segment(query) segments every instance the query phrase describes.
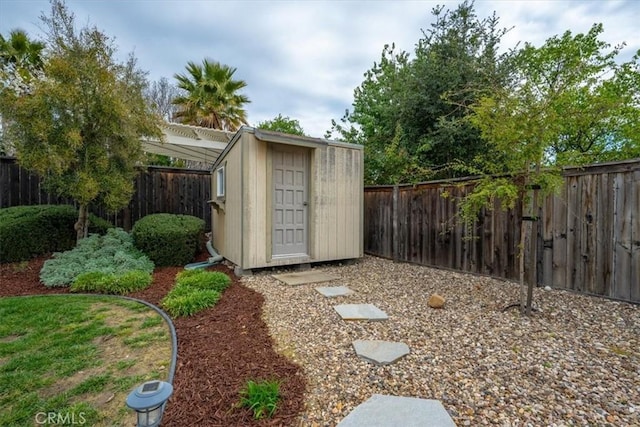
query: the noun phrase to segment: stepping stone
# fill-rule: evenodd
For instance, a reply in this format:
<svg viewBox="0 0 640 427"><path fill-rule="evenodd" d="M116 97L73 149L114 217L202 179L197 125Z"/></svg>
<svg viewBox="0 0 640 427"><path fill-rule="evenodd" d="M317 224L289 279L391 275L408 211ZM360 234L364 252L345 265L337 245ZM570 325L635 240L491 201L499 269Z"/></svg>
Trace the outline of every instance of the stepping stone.
<svg viewBox="0 0 640 427"><path fill-rule="evenodd" d="M374 394L371 398L359 405L336 426L338 427L457 427L440 401L436 400Z"/></svg>
<svg viewBox="0 0 640 427"><path fill-rule="evenodd" d="M387 365L392 363L409 353L410 349L405 343L376 340L357 340L353 342L353 346L358 356L363 359L374 364L381 365Z"/></svg>
<svg viewBox="0 0 640 427"><path fill-rule="evenodd" d="M379 321L388 319L388 315L373 304L343 304L334 306L334 308L342 318L344 320L356 320Z"/></svg>
<svg viewBox="0 0 640 427"><path fill-rule="evenodd" d="M298 272L282 274L272 275L272 277L288 285L294 286L311 283L316 283L329 281L339 279L338 276L318 271L305 271L303 272Z"/></svg>
<svg viewBox="0 0 640 427"><path fill-rule="evenodd" d="M330 297L345 296L354 293L352 290L345 286L338 286L334 287L316 287L315 289L320 293L326 297Z"/></svg>

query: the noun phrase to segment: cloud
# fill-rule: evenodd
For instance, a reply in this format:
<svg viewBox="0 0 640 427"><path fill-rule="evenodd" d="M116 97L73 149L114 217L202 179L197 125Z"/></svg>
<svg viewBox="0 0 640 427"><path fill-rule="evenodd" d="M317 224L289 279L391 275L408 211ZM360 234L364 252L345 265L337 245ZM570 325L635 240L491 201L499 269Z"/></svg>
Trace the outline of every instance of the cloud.
<svg viewBox="0 0 640 427"><path fill-rule="evenodd" d="M352 102L354 89L362 83L364 73L379 59L384 45L394 43L398 49L412 53L422 34L421 29L429 30L432 20L431 9L440 3L453 10L460 2L452 1L292 1L133 0L124 1L94 0L66 0L81 26L90 22L115 39L123 59L132 50L138 59L140 67L148 71L151 81L183 72L188 61L200 62L207 57L237 68L236 77L247 81L246 93L252 101L247 107L250 123L271 119L280 113L299 120L306 133L321 137L330 126L331 119L339 119ZM514 27L503 39L503 48L513 47L520 41L528 41L538 46L551 36L570 30L575 33L588 31L593 23L602 22L605 28L604 39L613 44L628 42L622 57L628 60L640 47L640 38L636 36L637 18L640 14L640 3L634 0L620 1L560 0L497 1L479 0L474 4L479 17L488 17L495 10L502 27ZM38 34L39 12L50 12L47 0L0 0L0 33L5 34L14 28L21 27L31 34Z"/></svg>

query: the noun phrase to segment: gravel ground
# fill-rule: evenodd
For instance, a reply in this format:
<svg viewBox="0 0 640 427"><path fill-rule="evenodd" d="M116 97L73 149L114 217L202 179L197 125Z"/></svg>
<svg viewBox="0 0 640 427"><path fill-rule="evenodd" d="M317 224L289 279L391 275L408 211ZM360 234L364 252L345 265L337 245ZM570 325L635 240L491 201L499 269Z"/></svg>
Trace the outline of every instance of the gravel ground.
<svg viewBox="0 0 640 427"><path fill-rule="evenodd" d="M541 309L530 318L522 317L516 308L502 312L504 307L518 300L519 288L515 284L494 279L400 263L373 257L366 257L352 265L319 266L318 270L340 275L340 281L289 287L270 277L273 272L264 272L242 279L243 284L265 295L264 318L281 353L301 365L308 381L305 409L297 421L300 426L334 426L354 408L375 393L440 399L458 426L494 425L513 426L640 426L640 306L554 290L535 289L535 303ZM351 342L358 339L378 339L406 342L412 352L392 365L376 366L357 358ZM381 322L343 322L331 306L344 303L373 303L389 315L389 320ZM350 296L327 298L315 291L314 286L346 285L357 293ZM439 293L447 299L444 309L430 309L426 300L433 293Z"/></svg>

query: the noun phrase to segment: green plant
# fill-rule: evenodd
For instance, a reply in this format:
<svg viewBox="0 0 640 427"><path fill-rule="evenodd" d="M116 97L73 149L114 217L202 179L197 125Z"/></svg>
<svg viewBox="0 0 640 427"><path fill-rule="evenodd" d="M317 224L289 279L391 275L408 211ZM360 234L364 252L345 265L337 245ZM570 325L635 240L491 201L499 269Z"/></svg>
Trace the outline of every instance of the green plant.
<svg viewBox="0 0 640 427"><path fill-rule="evenodd" d="M139 220L135 223L131 233L136 247L145 253L157 266L184 265L192 261L197 253L202 249L205 222L201 219L193 216L162 213L149 215Z"/></svg>
<svg viewBox="0 0 640 427"><path fill-rule="evenodd" d="M240 406L248 408L252 410L255 419L261 419L267 417L271 417L276 410L278 402L280 398L280 382L275 380L265 380L258 382L249 380L240 392Z"/></svg>
<svg viewBox="0 0 640 427"><path fill-rule="evenodd" d="M18 206L0 209L0 262L13 262L27 260L43 254L71 249L75 244L75 236L74 225L77 219L77 210L71 205L36 205L34 206ZM92 214L89 217L89 231L93 233L104 234L108 228L113 227L110 223Z"/></svg>
<svg viewBox="0 0 640 427"><path fill-rule="evenodd" d="M231 283L231 279L226 274L219 272L213 272L201 270L186 270L176 274L176 284L162 301L161 304L172 316L189 316L216 304L222 293Z"/></svg>
<svg viewBox="0 0 640 427"><path fill-rule="evenodd" d="M216 272L201 270L184 270L176 275L176 283L200 289L212 289L222 293L231 283L229 276L221 272Z"/></svg>
<svg viewBox="0 0 640 427"><path fill-rule="evenodd" d="M39 206L22 206L0 209L0 262L10 262L26 260L45 253L70 249L75 243L73 227L77 213L72 206L64 205L57 206L51 205L41 205Z"/></svg>
<svg viewBox="0 0 640 427"><path fill-rule="evenodd" d="M131 236L119 228L108 229L106 236L93 235L81 240L73 250L54 254L53 258L45 262L40 273L40 279L47 287L67 286L74 282L77 277L84 273L96 272L108 275L112 274L118 276L130 271L139 271L151 274L154 268L153 263L141 252L134 247ZM91 277L97 280L98 276L83 277L82 282L86 284ZM139 277L135 275L127 279L138 282Z"/></svg>
<svg viewBox="0 0 640 427"><path fill-rule="evenodd" d="M162 300L161 305L166 309L168 313L175 317L184 316L189 316L212 306L216 304L221 295L218 291L211 289L200 289L186 285L176 284L173 288Z"/></svg>
<svg viewBox="0 0 640 427"><path fill-rule="evenodd" d="M105 235L108 231L110 229L114 228L114 225L110 222L91 213L88 215L89 221L89 225L88 230L89 234L94 234Z"/></svg>
<svg viewBox="0 0 640 427"><path fill-rule="evenodd" d="M95 271L80 274L74 280L70 290L73 292L93 292L109 294L117 294L122 295L144 289L150 285L152 281L152 276L148 272L137 270L133 270L120 274L111 274Z"/></svg>

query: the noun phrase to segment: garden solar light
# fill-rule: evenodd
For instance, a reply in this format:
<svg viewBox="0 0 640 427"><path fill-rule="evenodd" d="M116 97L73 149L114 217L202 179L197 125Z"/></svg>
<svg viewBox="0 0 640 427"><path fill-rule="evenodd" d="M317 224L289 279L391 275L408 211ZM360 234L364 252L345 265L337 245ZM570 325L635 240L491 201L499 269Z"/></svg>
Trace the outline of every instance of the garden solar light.
<svg viewBox="0 0 640 427"><path fill-rule="evenodd" d="M154 380L148 381L139 386L130 393L126 400L126 404L137 412L137 427L152 427L159 426L164 409L165 404L173 392L173 388L171 384L163 381Z"/></svg>

